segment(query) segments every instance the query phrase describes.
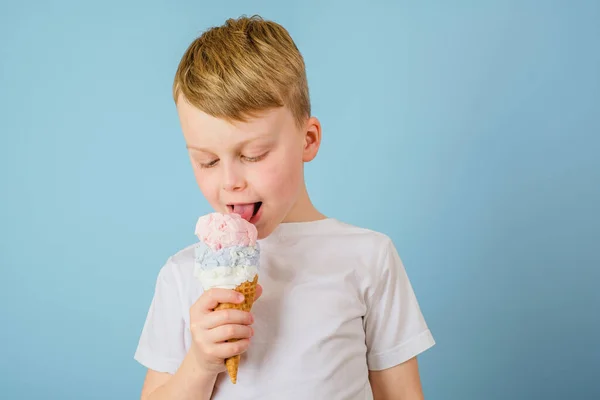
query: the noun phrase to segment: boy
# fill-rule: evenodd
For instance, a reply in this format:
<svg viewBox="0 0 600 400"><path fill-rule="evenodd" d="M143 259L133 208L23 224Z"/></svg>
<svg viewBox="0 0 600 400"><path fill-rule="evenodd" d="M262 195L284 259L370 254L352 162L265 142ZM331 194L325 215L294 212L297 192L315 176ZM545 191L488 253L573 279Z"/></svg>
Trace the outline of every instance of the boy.
<svg viewBox="0 0 600 400"><path fill-rule="evenodd" d="M315 158L321 141L321 123L311 115L304 60L284 27L257 17L243 17L207 31L190 45L179 64L174 83L174 98L197 184L215 211L237 213L257 227L261 249L260 284L252 312L229 310L212 311L219 302L241 302L234 290L214 289L204 292L193 275L194 254L192 245L169 258L159 274L153 299L135 356L148 370L141 397L148 400L251 399L306 400L311 399L395 399L410 400L423 399L416 356L434 344L394 244L383 234L352 226L322 215L312 204L304 182L303 164ZM227 379L223 359L241 353L237 385ZM231 338L242 339L229 344Z"/></svg>

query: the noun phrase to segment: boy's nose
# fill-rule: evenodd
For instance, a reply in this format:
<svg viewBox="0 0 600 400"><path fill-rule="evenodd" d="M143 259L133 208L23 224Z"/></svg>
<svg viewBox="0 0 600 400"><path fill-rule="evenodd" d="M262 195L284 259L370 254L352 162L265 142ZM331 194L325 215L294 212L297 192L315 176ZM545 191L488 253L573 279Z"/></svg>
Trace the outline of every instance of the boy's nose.
<svg viewBox="0 0 600 400"><path fill-rule="evenodd" d="M223 189L227 191L239 191L244 189L246 185L246 182L242 174L233 167L227 167L223 169Z"/></svg>

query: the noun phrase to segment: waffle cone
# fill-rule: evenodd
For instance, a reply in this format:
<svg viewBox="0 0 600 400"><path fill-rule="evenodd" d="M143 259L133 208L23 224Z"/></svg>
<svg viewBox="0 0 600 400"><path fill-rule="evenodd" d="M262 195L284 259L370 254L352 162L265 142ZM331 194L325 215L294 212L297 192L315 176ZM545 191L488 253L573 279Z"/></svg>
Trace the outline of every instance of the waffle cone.
<svg viewBox="0 0 600 400"><path fill-rule="evenodd" d="M249 312L251 309L255 298L258 276L256 276L252 282L247 281L239 285L234 290L244 295L244 302L240 304L224 303L220 303L214 310L232 309L236 309ZM225 359L225 364L230 380L234 385L237 381L237 375L240 359L240 354L232 357ZM234 342L239 339L231 339L227 342Z"/></svg>

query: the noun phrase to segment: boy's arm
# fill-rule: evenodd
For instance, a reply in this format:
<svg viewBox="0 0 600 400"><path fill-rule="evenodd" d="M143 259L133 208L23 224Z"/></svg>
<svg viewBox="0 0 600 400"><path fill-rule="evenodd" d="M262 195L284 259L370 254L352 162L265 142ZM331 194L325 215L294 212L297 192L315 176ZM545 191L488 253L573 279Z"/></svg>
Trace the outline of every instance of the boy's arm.
<svg viewBox="0 0 600 400"><path fill-rule="evenodd" d="M403 363L387 369L379 371L369 371L369 378L375 400L423 400L424 396L422 390L419 373L417 358L414 357Z"/></svg>
<svg viewBox="0 0 600 400"><path fill-rule="evenodd" d="M215 383L217 375L204 373L199 370L191 352L189 352L183 361L181 366L174 375L148 370L144 383L141 396L141 400L206 400L210 399Z"/></svg>

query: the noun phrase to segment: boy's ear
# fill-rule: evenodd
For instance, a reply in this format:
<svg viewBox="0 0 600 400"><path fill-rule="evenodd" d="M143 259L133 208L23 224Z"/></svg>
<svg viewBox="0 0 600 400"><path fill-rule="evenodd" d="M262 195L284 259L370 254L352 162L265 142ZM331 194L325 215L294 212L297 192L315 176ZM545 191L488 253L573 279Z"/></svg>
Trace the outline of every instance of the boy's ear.
<svg viewBox="0 0 600 400"><path fill-rule="evenodd" d="M303 162L308 162L312 161L316 156L318 152L320 146L321 140L321 125L319 120L315 117L312 117L307 120L304 137Z"/></svg>

